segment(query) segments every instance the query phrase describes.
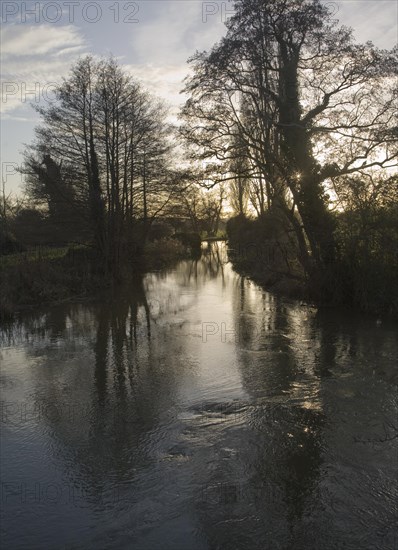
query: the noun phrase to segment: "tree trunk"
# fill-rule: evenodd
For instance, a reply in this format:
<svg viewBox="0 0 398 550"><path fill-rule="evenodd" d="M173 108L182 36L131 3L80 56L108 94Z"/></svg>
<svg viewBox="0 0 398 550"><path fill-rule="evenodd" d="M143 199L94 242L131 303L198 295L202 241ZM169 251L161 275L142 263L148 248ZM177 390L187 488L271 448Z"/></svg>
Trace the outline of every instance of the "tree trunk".
<svg viewBox="0 0 398 550"><path fill-rule="evenodd" d="M334 228L333 219L323 196L323 190L317 175L317 164L313 155L311 142L306 128L301 122L301 108L299 100L298 67L298 54L288 54L285 47L281 46L281 69L280 92L282 100L280 114L280 124L282 139L281 148L289 166L290 178L288 184L296 200L297 208L301 218L309 244L312 256L318 268L322 271L333 262L335 245L333 232Z"/></svg>

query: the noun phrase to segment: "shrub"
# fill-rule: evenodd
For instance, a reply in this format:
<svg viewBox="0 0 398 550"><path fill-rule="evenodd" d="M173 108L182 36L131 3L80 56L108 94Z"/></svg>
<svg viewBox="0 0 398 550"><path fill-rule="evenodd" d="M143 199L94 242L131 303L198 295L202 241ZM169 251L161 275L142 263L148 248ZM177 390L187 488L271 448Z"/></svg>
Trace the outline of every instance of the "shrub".
<svg viewBox="0 0 398 550"><path fill-rule="evenodd" d="M185 258L187 254L187 250L182 244L175 239L168 238L152 242L147 242L145 246L143 268L149 270L160 270L170 265L177 260Z"/></svg>
<svg viewBox="0 0 398 550"><path fill-rule="evenodd" d="M334 301L350 305L365 311L381 313L385 312L396 315L398 311L398 207L378 208L374 207L370 210L360 209L339 215L336 236L338 247L338 257L334 277Z"/></svg>
<svg viewBox="0 0 398 550"><path fill-rule="evenodd" d="M271 211L256 219L249 219L241 215L231 219L227 223L227 233L229 246L231 250L231 258L236 265L258 273L266 270L287 271L297 270L296 260L297 252L294 239L290 237L284 220L278 211Z"/></svg>
<svg viewBox="0 0 398 550"><path fill-rule="evenodd" d="M17 253L25 251L26 247L21 243L11 234L7 232L8 233L0 233L0 255L8 255Z"/></svg>
<svg viewBox="0 0 398 550"><path fill-rule="evenodd" d="M149 241L154 241L171 237L174 231L172 226L165 222L155 222L151 227L148 236Z"/></svg>
<svg viewBox="0 0 398 550"><path fill-rule="evenodd" d="M177 240L183 245L190 248L193 253L201 249L201 238L199 234L194 232L182 232L176 233L173 237Z"/></svg>

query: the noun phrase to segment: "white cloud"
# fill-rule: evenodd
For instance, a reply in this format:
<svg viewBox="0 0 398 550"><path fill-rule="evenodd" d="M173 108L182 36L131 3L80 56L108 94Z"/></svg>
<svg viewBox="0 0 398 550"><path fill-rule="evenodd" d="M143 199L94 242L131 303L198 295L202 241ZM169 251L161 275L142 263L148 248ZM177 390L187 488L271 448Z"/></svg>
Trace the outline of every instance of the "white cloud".
<svg viewBox="0 0 398 550"><path fill-rule="evenodd" d="M337 2L338 8L335 19L339 19L342 24L352 27L354 31L354 35L357 41L363 43L370 40L378 47L383 48L390 49L397 43L398 35L397 23L398 15L398 5L396 1L392 0L379 0L376 2L373 0L341 0Z"/></svg>
<svg viewBox="0 0 398 550"><path fill-rule="evenodd" d="M143 20L135 30L132 40L133 54L139 63L150 61L156 64L175 64L180 63L185 65L186 61L195 51L208 48L224 34L226 29L221 19L221 14L208 18L207 22L203 22L203 7L201 2L158 2L156 10L148 21Z"/></svg>
<svg viewBox="0 0 398 550"><path fill-rule="evenodd" d="M1 34L1 43L3 60L6 60L12 56L26 56L33 57L51 54L64 50L80 48L81 50L84 45L84 41L78 29L72 25L66 26L58 26L46 24L40 25L23 25L19 26L15 25L11 25L3 28Z"/></svg>
<svg viewBox="0 0 398 550"><path fill-rule="evenodd" d="M1 112L9 118L15 116L16 120L35 116L34 112L30 107L30 102L37 103L44 101L50 101L53 96L54 85L67 73L71 64L75 58L85 52L85 41L78 29L70 25L64 27L47 25L21 26L10 25L2 30L1 39L3 58L1 70L2 89L1 100Z"/></svg>
<svg viewBox="0 0 398 550"><path fill-rule="evenodd" d="M184 95L180 93L183 87L183 79L191 72L186 60L198 50L208 49L225 34L226 29L221 16L221 12L208 18L203 23L203 6L201 2L157 2L151 5L152 11L149 17L143 18L139 26L135 28L131 43L134 54L122 57L121 62L132 59L133 63L125 65L150 93L166 100L171 106L171 119L176 119L179 108L185 100Z"/></svg>
<svg viewBox="0 0 398 550"><path fill-rule="evenodd" d="M178 110L179 105L183 103L184 99L184 95L180 93L183 86L183 81L188 73L188 68L184 65L165 65L144 64L140 65L124 65L125 69L129 71L136 79L140 81L145 89L153 95L164 99L167 103L173 107L173 112Z"/></svg>

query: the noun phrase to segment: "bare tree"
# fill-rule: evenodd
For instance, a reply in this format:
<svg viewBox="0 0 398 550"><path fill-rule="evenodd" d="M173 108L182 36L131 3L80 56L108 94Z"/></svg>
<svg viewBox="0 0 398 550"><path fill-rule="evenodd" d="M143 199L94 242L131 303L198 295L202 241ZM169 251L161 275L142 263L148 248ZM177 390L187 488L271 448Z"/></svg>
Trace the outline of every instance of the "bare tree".
<svg viewBox="0 0 398 550"><path fill-rule="evenodd" d="M327 270L335 255L334 218L328 206L326 188L331 179L354 173L363 173L374 167L383 168L396 166L397 159L395 110L397 97L393 82L397 72L397 49L390 52L377 50L371 43L355 45L350 29L336 26L328 9L317 0L236 0L236 13L227 23L227 36L208 53L197 53L192 59L194 74L187 80L185 90L190 96L183 110L184 126L182 130L184 137L195 147L200 157L228 163L236 156L232 144L238 132L246 147L249 160L272 190L273 201L281 208L295 232L300 250L300 259L307 272Z"/></svg>
<svg viewBox="0 0 398 550"><path fill-rule="evenodd" d="M84 216L89 218L96 245L108 270L117 271L124 254L128 254L133 240L143 240L151 222L179 188L181 178L170 162L171 146L170 142L171 128L166 122L167 111L161 103L149 96L133 78L123 70L113 58L97 61L90 57L85 57L77 62L72 68L70 76L59 86L57 100L52 106L38 109L43 121L36 131L37 140L26 152L25 170L30 176L29 191L45 199L50 212L54 209L54 204L71 203ZM140 234L135 235L140 225Z"/></svg>

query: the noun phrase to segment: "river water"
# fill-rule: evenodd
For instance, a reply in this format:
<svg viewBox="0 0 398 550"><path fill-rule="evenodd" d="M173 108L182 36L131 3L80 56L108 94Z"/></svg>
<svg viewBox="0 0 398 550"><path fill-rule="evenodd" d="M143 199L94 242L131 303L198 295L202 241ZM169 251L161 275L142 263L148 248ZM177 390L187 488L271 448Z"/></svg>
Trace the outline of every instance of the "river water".
<svg viewBox="0 0 398 550"><path fill-rule="evenodd" d="M398 549L397 516L398 409L396 360L398 353L397 325L385 320L333 310L324 311L272 295L232 270L223 245L216 243L205 249L200 260L184 261L168 271L149 274L117 294L89 304L65 304L25 314L1 331L2 434L1 439L2 494L1 549L128 549L145 550Z"/></svg>

